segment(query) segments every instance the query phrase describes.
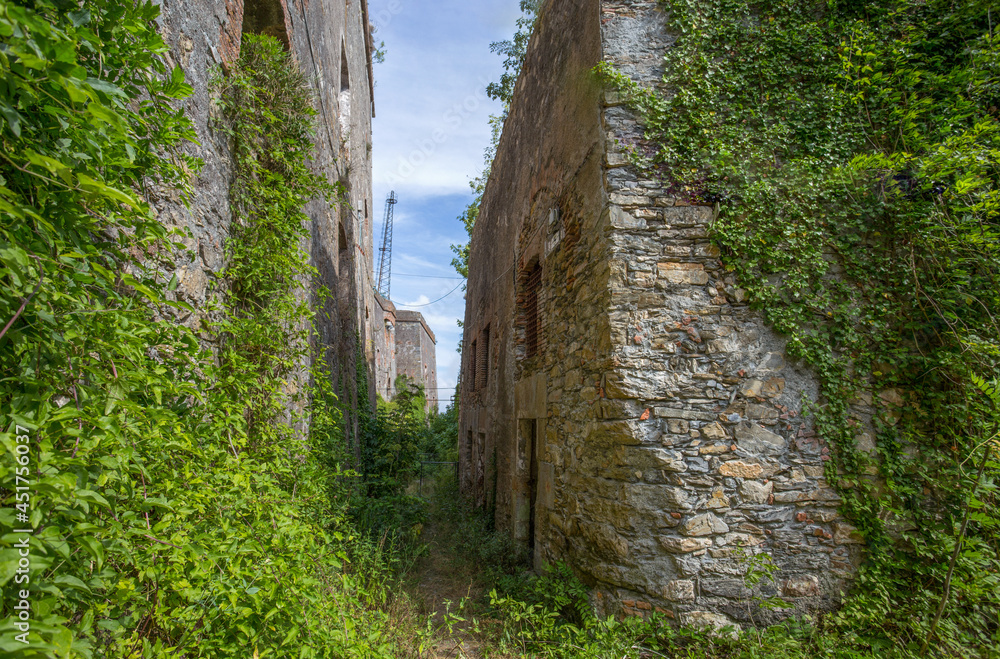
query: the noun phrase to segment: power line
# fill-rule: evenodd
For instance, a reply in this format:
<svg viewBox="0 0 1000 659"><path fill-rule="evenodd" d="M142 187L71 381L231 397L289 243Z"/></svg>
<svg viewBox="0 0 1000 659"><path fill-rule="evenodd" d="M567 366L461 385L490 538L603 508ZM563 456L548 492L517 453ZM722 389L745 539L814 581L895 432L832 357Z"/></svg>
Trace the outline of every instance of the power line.
<svg viewBox="0 0 1000 659"><path fill-rule="evenodd" d="M461 287L463 282L461 282L457 285L450 291L441 297L433 301L427 303L421 304L407 304L397 303L396 306L407 307L422 307L429 306L438 302L444 299L449 296Z"/></svg>
<svg viewBox="0 0 1000 659"><path fill-rule="evenodd" d="M464 277L448 276L442 276L426 275L403 273L395 273L395 276L424 278L446 279L455 280L464 280Z"/></svg>

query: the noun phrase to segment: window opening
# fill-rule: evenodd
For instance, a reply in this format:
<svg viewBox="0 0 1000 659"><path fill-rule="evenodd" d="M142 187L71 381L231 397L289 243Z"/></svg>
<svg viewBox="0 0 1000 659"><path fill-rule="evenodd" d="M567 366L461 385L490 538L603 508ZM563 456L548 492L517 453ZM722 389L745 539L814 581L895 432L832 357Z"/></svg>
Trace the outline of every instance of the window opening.
<svg viewBox="0 0 1000 659"><path fill-rule="evenodd" d="M470 372L470 382L472 391L476 391L478 386L477 371L478 352L477 351L477 341L473 341L471 345L469 364Z"/></svg>
<svg viewBox="0 0 1000 659"><path fill-rule="evenodd" d="M340 91L348 91L350 88L350 80L348 62L346 54L346 46L342 41L341 81Z"/></svg>
<svg viewBox="0 0 1000 659"><path fill-rule="evenodd" d="M525 325L525 357L529 359L538 354L540 341L539 294L542 272L540 264L536 263L532 269L526 274L523 297L523 305Z"/></svg>
<svg viewBox="0 0 1000 659"><path fill-rule="evenodd" d="M285 12L279 0L248 0L244 5L242 33L255 33L273 37L282 43L287 52L290 48L290 41L286 26Z"/></svg>
<svg viewBox="0 0 1000 659"><path fill-rule="evenodd" d="M479 379L476 383L476 389L481 389L486 387L488 383L489 371L490 330L490 326L487 324L483 331L479 340L479 350L476 357L477 364L476 368Z"/></svg>

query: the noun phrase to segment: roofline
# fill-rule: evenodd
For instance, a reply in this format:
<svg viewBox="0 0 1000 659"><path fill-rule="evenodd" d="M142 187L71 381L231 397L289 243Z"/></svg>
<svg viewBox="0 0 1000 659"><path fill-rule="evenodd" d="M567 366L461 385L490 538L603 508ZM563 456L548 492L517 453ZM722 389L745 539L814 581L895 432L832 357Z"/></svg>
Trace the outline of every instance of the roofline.
<svg viewBox="0 0 1000 659"><path fill-rule="evenodd" d="M413 313L417 314L418 318L401 318L398 314L396 317L397 324L402 323L415 323L419 322L434 344L436 344L436 337L434 333L427 324L423 316L420 312L415 312L408 310L400 310L403 312Z"/></svg>
<svg viewBox="0 0 1000 659"><path fill-rule="evenodd" d="M367 57L366 57L372 117L375 117L374 81L373 74L372 49L372 37L371 24L369 20L368 4L368 0L362 0L361 4L362 8L363 27L365 36L365 41L367 49Z"/></svg>

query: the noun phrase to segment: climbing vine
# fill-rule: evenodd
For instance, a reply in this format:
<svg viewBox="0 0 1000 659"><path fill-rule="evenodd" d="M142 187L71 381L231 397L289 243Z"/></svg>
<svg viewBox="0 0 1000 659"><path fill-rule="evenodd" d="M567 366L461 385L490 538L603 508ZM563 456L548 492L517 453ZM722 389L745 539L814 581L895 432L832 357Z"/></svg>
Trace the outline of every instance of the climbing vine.
<svg viewBox="0 0 1000 659"><path fill-rule="evenodd" d="M896 647L930 646L942 654L968 656L1000 642L1000 521L997 482L997 414L977 382L996 380L1000 361L1000 45L990 3L973 0L883 0L879 2L788 0L663 0L669 29L678 39L666 53L663 84L647 90L605 64L598 68L607 81L619 89L644 122L645 138L630 146L635 164L693 203L716 204L720 213L713 232L725 265L771 324L788 337L788 353L809 363L820 378L823 396L809 409L822 436L836 447L826 473L842 494L843 509L863 533L870 554L838 619L873 644L888 638Z"/></svg>
<svg viewBox="0 0 1000 659"><path fill-rule="evenodd" d="M190 325L195 309L172 298L183 281L168 275L191 256L146 200L154 190L189 191L188 179L200 164L181 148L195 133L175 102L191 92L180 69L168 70L161 56L167 50L155 23L159 9L151 3L93 0L10 4L0 0L0 288L1 445L0 478L0 588L0 653L14 657L237 656L389 656L380 620L355 577L345 572L346 496L337 490L336 463L341 441L329 378L319 362L311 377L296 372L307 353L311 317L302 299L312 274L300 245L303 202L331 191L310 174L311 100L288 58L275 43L246 36L245 58L234 63L222 103L238 97L250 112L229 117L248 141L234 144L237 162L233 233L219 305L200 327L221 339L218 353L207 353ZM20 435L29 438L30 506L15 496L15 460ZM30 529L29 580L16 579L20 557L11 528ZM27 589L31 623L22 643L11 608ZM263 80L286 83L264 94ZM306 418L313 420L308 435L298 429ZM286 98L299 106L282 113Z"/></svg>

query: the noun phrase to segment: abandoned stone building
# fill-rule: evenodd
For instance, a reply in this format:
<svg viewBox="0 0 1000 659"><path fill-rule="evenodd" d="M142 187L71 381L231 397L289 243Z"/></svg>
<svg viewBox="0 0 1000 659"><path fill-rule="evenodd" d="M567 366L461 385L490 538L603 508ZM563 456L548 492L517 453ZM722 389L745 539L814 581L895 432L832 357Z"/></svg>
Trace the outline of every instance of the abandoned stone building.
<svg viewBox="0 0 1000 659"><path fill-rule="evenodd" d="M426 407L427 411L438 408L436 365L436 337L421 313L409 310L399 310L396 314L397 321L396 334L396 370L398 375L405 375L413 382L424 387L426 398Z"/></svg>
<svg viewBox="0 0 1000 659"><path fill-rule="evenodd" d="M650 86L662 77L662 55L674 40L655 0L554 0L543 3L493 165L472 237L463 346L460 423L461 489L495 513L496 523L532 549L536 566L561 559L593 589L594 604L601 613L640 614L655 609L686 623L749 624L743 578L748 553L766 551L779 568L775 593L794 606L781 616L833 607L854 573L861 549L855 530L838 515L838 497L824 479L825 447L801 413L804 399L817 398L817 378L785 355L785 342L746 306L739 284L723 270L707 231L716 214L712 206L691 205L657 181L644 178L629 162L625 146L642 137L634 115L598 83L592 68L604 59L636 81ZM756 623L778 614L760 611Z"/></svg>
<svg viewBox="0 0 1000 659"><path fill-rule="evenodd" d="M384 400L391 400L396 394L395 384L397 373L396 357L397 353L396 336L396 309L393 303L377 292L374 297L377 303L376 309L375 330L373 334L375 386L376 393ZM377 331L381 325L381 331Z"/></svg>
<svg viewBox="0 0 1000 659"><path fill-rule="evenodd" d="M401 375L408 377L412 382L423 386L426 397L426 410L436 408L438 404L436 372L435 336L421 313L407 310L397 310L394 304L376 292L377 314L374 336L375 374L376 391L381 398L388 401L396 395L396 378Z"/></svg>
<svg viewBox="0 0 1000 659"><path fill-rule="evenodd" d="M374 333L384 331L373 323L373 309L378 306L372 284L372 239L371 120L374 113L371 31L366 0L213 0L204 4L180 0L163 0L159 25L169 47L168 66L180 65L195 93L182 103L196 128L198 141L188 148L205 163L193 185L195 193L187 207L171 196L156 201L163 223L191 230L188 246L196 257L178 267L178 297L200 309L212 294L213 282L225 266L225 243L232 218L228 198L232 169L228 142L212 123L219 118L211 79L239 58L242 36L247 33L263 33L279 38L315 87L317 118L315 170L324 173L330 183L342 183L347 196L333 207L317 199L305 209L311 221L307 249L320 276L316 284L331 292L317 312L318 345L323 348L341 399L349 402L352 410L373 400L373 378L370 392L355 392L356 351L360 345L371 373L374 369ZM201 318L196 314L184 321L196 326ZM298 375L308 377L308 364L303 364ZM349 436L357 427L348 421Z"/></svg>

